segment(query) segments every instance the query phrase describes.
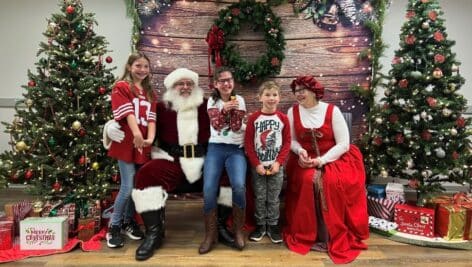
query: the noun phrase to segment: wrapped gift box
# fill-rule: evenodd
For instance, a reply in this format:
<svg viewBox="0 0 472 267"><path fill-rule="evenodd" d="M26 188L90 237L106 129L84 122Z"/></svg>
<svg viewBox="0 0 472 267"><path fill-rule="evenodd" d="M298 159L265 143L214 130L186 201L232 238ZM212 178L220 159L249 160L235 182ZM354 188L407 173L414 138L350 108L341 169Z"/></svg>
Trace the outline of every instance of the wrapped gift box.
<svg viewBox="0 0 472 267"><path fill-rule="evenodd" d="M76 207L75 203L62 204L62 202L53 203L49 202L47 202L44 206L41 215L42 217L46 217L65 216L68 218L68 228L70 233L74 232L76 228ZM50 214L52 210L54 214Z"/></svg>
<svg viewBox="0 0 472 267"><path fill-rule="evenodd" d="M12 248L15 235L14 234L14 221L12 217L8 217L4 216L6 217L0 217L0 250L5 250L10 249Z"/></svg>
<svg viewBox="0 0 472 267"><path fill-rule="evenodd" d="M397 203L391 200L390 200L383 198L377 198L369 196L367 198L368 215L372 216L390 221L392 221L394 214L394 208Z"/></svg>
<svg viewBox="0 0 472 267"><path fill-rule="evenodd" d="M78 239L82 240L83 241L88 241L95 233L95 224L96 226L95 218L79 218L78 223Z"/></svg>
<svg viewBox="0 0 472 267"><path fill-rule="evenodd" d="M386 190L386 199L388 199L396 202L403 203L405 202L405 198L404 187L402 184L398 183L387 183Z"/></svg>
<svg viewBox="0 0 472 267"><path fill-rule="evenodd" d="M8 217L12 217L14 221L14 234L15 236L19 234L19 225L20 221L24 219L30 212L32 208L32 202L23 200L15 203L6 203L4 207L6 216Z"/></svg>
<svg viewBox="0 0 472 267"><path fill-rule="evenodd" d="M371 184L372 185L368 185L367 188L368 196L374 197L377 198L381 198L381 199L385 198L386 195L385 190L385 185Z"/></svg>
<svg viewBox="0 0 472 267"><path fill-rule="evenodd" d="M90 202L88 205L87 212L82 218L81 216L82 219L89 218L93 218L94 220L94 232L96 233L100 230L101 226L101 208L99 200L98 202L92 203L94 202Z"/></svg>
<svg viewBox="0 0 472 267"><path fill-rule="evenodd" d="M458 240L464 238L464 232L466 220L466 209L462 208L459 206L447 204L439 204L436 210L436 215L435 228L436 234L443 238L447 240Z"/></svg>
<svg viewBox="0 0 472 267"><path fill-rule="evenodd" d="M20 250L39 250L58 249L62 249L68 240L68 218L64 216L58 217L30 217L25 219L20 222Z"/></svg>
<svg viewBox="0 0 472 267"><path fill-rule="evenodd" d="M394 218L398 226L397 230L405 233L430 237L434 237L435 211L436 210L427 208L419 207L406 204L399 204L395 206L395 214Z"/></svg>

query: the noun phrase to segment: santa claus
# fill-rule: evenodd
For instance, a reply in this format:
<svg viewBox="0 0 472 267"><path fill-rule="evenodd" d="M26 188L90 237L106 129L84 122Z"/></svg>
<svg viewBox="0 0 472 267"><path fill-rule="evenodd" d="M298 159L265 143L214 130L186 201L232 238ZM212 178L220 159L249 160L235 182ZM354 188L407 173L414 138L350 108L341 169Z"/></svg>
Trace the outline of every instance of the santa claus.
<svg viewBox="0 0 472 267"><path fill-rule="evenodd" d="M142 166L135 175L136 186L131 195L137 211L142 217L146 231L144 240L136 252L136 260L146 260L154 255L154 250L160 247L163 241L165 229L164 222L166 201L168 193L174 191L180 186L187 183L193 183L200 179L207 145L210 134L210 122L206 109L207 103L203 91L198 85L198 74L186 68L179 68L170 73L164 80L166 91L163 95L163 101L157 104L156 133L156 145L152 151L152 160ZM231 187L220 187L218 220L219 240L227 245L233 245L234 239L225 226L226 219L231 212ZM104 145L106 146L110 143L110 139L118 142L123 137L123 133L115 121L110 121L105 125L104 134Z"/></svg>

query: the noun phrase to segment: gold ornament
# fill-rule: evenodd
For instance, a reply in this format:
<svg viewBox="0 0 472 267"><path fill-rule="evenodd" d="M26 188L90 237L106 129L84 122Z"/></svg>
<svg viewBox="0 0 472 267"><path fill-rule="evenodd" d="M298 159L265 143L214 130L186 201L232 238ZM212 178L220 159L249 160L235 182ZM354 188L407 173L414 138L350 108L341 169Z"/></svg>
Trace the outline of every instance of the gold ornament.
<svg viewBox="0 0 472 267"><path fill-rule="evenodd" d="M40 213L43 209L44 203L40 200L38 200L34 202L33 205L33 211L36 213Z"/></svg>
<svg viewBox="0 0 472 267"><path fill-rule="evenodd" d="M99 168L100 167L98 162L93 162L91 166L93 168L91 169L98 170Z"/></svg>
<svg viewBox="0 0 472 267"><path fill-rule="evenodd" d="M17 150L18 151L20 152L26 150L27 146L25 142L24 141L21 141L17 142L15 146Z"/></svg>
<svg viewBox="0 0 472 267"><path fill-rule="evenodd" d="M26 99L25 102L26 105L29 109L33 104L33 100L31 99Z"/></svg>
<svg viewBox="0 0 472 267"><path fill-rule="evenodd" d="M76 120L76 122L75 120L72 124L72 129L76 130L77 131L82 127L81 122Z"/></svg>
<svg viewBox="0 0 472 267"><path fill-rule="evenodd" d="M439 79L439 78L443 77L443 74L441 69L439 68L435 68L435 70L434 70L432 75L433 75L434 78Z"/></svg>

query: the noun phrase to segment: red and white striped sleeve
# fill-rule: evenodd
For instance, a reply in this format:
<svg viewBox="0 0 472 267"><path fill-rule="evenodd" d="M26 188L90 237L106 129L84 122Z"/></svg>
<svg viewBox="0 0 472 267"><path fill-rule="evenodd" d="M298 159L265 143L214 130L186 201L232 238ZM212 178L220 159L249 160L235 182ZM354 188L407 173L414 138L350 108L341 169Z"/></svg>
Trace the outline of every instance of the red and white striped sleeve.
<svg viewBox="0 0 472 267"><path fill-rule="evenodd" d="M131 91L127 82L123 81L118 81L115 85L112 91L111 101L112 103L112 107L113 115L116 122L126 117L131 114L134 114L134 107L132 103L133 95Z"/></svg>

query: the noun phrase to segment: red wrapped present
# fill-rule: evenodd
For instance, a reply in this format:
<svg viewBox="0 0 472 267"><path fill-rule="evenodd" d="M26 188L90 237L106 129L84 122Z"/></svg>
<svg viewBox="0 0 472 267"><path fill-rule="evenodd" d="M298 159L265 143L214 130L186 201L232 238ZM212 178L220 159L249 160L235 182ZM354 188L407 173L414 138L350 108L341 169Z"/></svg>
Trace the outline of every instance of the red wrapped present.
<svg viewBox="0 0 472 267"><path fill-rule="evenodd" d="M75 203L62 204L62 200L58 202L52 203L53 202L48 202L44 205L41 216L45 217L68 216L68 226L69 234L75 233L74 232L76 228L75 226L76 224L76 207Z"/></svg>
<svg viewBox="0 0 472 267"><path fill-rule="evenodd" d="M6 203L4 207L6 216L8 217L12 217L14 221L14 234L15 236L19 234L19 222L25 218L27 217L27 216L30 212L32 208L32 203L29 201L24 200L14 203Z"/></svg>
<svg viewBox="0 0 472 267"><path fill-rule="evenodd" d="M15 233L14 228L14 222L13 217L8 217L4 216L6 217L0 217L0 250L5 250L10 249L12 248L15 235L13 234Z"/></svg>
<svg viewBox="0 0 472 267"><path fill-rule="evenodd" d="M87 241L96 233L95 231L96 221L95 223L95 218L79 218L78 223L78 239L82 240L83 241Z"/></svg>
<svg viewBox="0 0 472 267"><path fill-rule="evenodd" d="M463 239L464 235L464 231L466 215L466 210L457 205L444 204L440 204L437 208L436 213L436 223L435 230L438 235L447 240L454 240Z"/></svg>
<svg viewBox="0 0 472 267"><path fill-rule="evenodd" d="M98 201L92 202L88 202L87 207L85 214L81 214L81 219L93 218L94 220L94 233L98 233L101 227L101 208L100 201L96 200Z"/></svg>
<svg viewBox="0 0 472 267"><path fill-rule="evenodd" d="M384 220L392 221L394 214L394 208L397 203L395 201L383 198L378 198L370 196L367 197L368 214L377 218L386 219Z"/></svg>
<svg viewBox="0 0 472 267"><path fill-rule="evenodd" d="M399 232L430 237L434 237L434 224L435 210L433 209L414 206L406 204L399 204L395 206L395 221L398 225L397 229Z"/></svg>

